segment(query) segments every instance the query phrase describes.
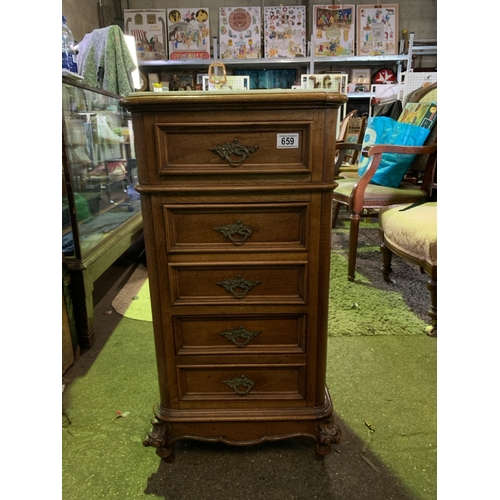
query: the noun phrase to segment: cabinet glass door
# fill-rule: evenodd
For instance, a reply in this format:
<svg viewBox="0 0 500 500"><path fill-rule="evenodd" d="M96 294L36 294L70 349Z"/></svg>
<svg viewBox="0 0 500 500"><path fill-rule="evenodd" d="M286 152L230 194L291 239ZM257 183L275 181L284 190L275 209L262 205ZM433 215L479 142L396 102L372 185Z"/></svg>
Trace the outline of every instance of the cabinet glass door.
<svg viewBox="0 0 500 500"><path fill-rule="evenodd" d="M63 195L63 253L81 258L101 242L117 228L140 211L140 202L139 195L134 188L137 183L137 173L132 124L130 114L119 106L120 99L75 85L63 83L62 89L63 111L63 139L67 162L67 174L70 178L70 184L66 199ZM76 228L72 227L70 217L64 217L65 206L74 205Z"/></svg>

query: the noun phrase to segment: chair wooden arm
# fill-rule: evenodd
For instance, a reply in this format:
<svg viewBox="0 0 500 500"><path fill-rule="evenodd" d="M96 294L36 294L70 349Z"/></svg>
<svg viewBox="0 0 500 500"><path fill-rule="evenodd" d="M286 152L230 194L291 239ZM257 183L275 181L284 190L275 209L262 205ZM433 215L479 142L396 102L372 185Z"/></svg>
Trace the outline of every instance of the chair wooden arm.
<svg viewBox="0 0 500 500"><path fill-rule="evenodd" d="M362 156L369 157L377 155L381 155L385 153L418 154L429 154L436 153L437 149L437 143L425 146L404 146L384 144L380 145L374 145L365 147L362 151Z"/></svg>
<svg viewBox="0 0 500 500"><path fill-rule="evenodd" d="M355 118L357 115L357 110L353 110L345 116L341 123L339 132L338 137L338 141L343 142L345 139L349 125L349 122L351 118Z"/></svg>
<svg viewBox="0 0 500 500"><path fill-rule="evenodd" d="M338 177L340 171L340 167L341 167L344 161L347 151L353 150L357 151L361 151L362 147L362 144L356 143L340 142L336 142L336 152L334 168L334 178Z"/></svg>
<svg viewBox="0 0 500 500"><path fill-rule="evenodd" d="M363 208L366 188L370 181L379 167L383 152L384 153L419 154L428 154L429 158L428 162L436 163L437 149L437 143L426 146L401 146L384 144L365 147L362 151L363 157L373 157L373 160L360 178L359 182L353 187L352 196L352 207L354 211L360 212ZM429 192L429 184L430 180L424 179L422 186L422 190Z"/></svg>

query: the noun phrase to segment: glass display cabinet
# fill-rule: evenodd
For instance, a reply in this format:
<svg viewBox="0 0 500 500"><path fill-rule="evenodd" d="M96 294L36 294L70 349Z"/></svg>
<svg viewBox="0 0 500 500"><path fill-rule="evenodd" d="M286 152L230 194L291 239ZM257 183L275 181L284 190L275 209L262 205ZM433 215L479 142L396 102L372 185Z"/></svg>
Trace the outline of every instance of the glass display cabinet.
<svg viewBox="0 0 500 500"><path fill-rule="evenodd" d="M132 123L130 114L118 105L120 96L88 86L75 79L62 76L62 171L63 179L62 202L62 249L64 257L70 271L74 313L80 347L88 349L94 342L93 298L93 282L142 234L142 223L140 197L134 187L137 183L137 170Z"/></svg>

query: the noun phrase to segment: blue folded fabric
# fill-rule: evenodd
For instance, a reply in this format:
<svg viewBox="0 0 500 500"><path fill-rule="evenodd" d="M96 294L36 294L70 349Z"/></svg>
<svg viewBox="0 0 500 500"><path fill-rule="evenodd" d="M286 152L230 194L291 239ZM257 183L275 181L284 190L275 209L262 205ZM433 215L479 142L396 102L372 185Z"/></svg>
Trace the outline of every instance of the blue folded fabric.
<svg viewBox="0 0 500 500"><path fill-rule="evenodd" d="M430 133L429 129L406 123L399 122L388 117L373 117L368 119L367 126L363 142L363 149L368 146L385 144L405 146L422 146ZM370 182L378 185L397 188L401 183L409 167L415 158L416 155L393 153L384 153L378 168ZM369 158L362 156L359 163L358 174L362 176L372 161L374 157Z"/></svg>

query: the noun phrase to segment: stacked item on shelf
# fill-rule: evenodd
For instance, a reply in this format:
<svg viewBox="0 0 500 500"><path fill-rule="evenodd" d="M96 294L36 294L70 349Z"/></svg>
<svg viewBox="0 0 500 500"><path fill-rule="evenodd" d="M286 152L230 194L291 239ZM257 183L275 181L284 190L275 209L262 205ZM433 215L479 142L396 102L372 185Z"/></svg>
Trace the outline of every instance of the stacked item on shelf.
<svg viewBox="0 0 500 500"><path fill-rule="evenodd" d="M209 62L221 60L229 66L228 76L250 76L250 89L291 88L335 88L322 80L326 74L348 73L346 89L343 80L339 91L347 93L351 99L365 99L356 107L371 115L371 106L398 99L394 94L399 93L402 71L411 72L414 35L406 30L399 34L399 4L369 5L313 5L310 34L306 32L307 7L280 5L270 7L221 7L214 10L205 6L125 11L125 32L132 33L136 37L139 65L147 69L142 76L151 91L155 83L160 91L209 90L204 80ZM293 76L280 77L278 83L265 73L296 70ZM381 85L383 96L377 90L373 102L369 102L374 92L371 84ZM142 33L134 24L139 20L147 24ZM312 80L302 81L305 73ZM217 20L219 25L215 34L214 25ZM165 50L165 56L160 55L162 46ZM232 88L236 88L238 84L236 79Z"/></svg>

